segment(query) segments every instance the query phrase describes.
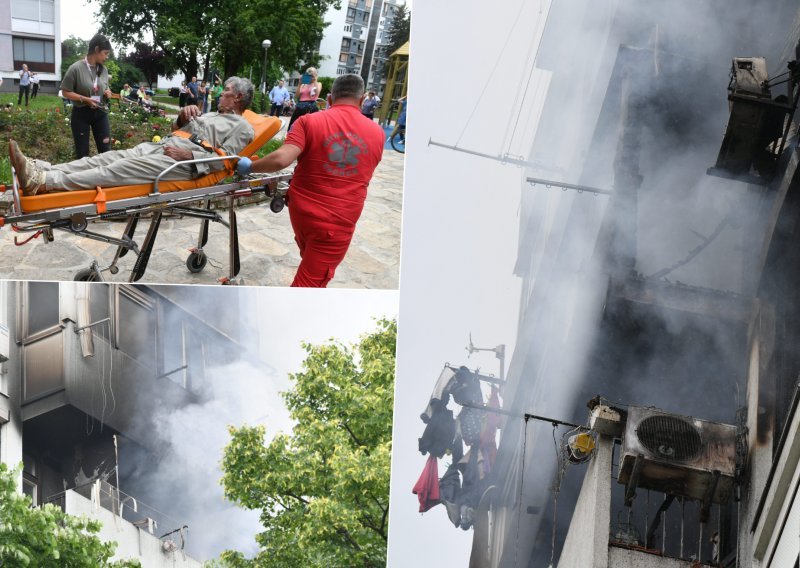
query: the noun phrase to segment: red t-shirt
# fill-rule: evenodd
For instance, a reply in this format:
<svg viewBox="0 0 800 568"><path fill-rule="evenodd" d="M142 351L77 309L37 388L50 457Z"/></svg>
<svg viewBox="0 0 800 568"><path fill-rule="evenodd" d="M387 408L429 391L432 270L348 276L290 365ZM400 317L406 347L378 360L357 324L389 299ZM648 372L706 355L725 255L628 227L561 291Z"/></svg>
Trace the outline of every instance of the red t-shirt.
<svg viewBox="0 0 800 568"><path fill-rule="evenodd" d="M381 158L385 139L384 131L379 125L361 114L360 109L351 105L335 105L327 110L301 116L286 136L285 143L295 145L301 149L290 185L289 194L289 205L293 213L309 218L346 227L354 227L362 211L369 182Z"/></svg>

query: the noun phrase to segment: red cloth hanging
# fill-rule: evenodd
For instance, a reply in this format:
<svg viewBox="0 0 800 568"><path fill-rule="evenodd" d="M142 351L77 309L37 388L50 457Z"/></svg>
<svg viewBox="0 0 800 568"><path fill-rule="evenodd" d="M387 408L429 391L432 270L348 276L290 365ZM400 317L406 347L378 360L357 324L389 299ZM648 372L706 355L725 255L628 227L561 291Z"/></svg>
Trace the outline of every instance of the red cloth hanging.
<svg viewBox="0 0 800 568"><path fill-rule="evenodd" d="M420 477L414 486L412 492L417 495L420 503L419 513L425 512L440 503L438 469L438 459L432 455L430 455Z"/></svg>

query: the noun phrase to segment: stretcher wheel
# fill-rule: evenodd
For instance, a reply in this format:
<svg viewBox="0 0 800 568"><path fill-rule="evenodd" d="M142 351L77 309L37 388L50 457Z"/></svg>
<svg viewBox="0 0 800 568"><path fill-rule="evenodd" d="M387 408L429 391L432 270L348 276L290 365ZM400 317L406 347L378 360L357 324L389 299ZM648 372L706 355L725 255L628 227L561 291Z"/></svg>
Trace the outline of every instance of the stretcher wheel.
<svg viewBox="0 0 800 568"><path fill-rule="evenodd" d="M88 221L84 213L78 213L71 216L70 221L70 227L72 231L77 232L83 232L88 226Z"/></svg>
<svg viewBox="0 0 800 568"><path fill-rule="evenodd" d="M284 201L283 197L274 197L270 202L270 208L272 212L276 213L280 213L283 209L285 205L285 201Z"/></svg>
<svg viewBox="0 0 800 568"><path fill-rule="evenodd" d="M200 252L192 252L188 257L186 263L188 270L192 273L198 273L202 271L206 265L207 261L207 257L204 253Z"/></svg>
<svg viewBox="0 0 800 568"><path fill-rule="evenodd" d="M79 270L74 276L72 280L82 282L90 282L97 281L97 275L96 271L90 268Z"/></svg>

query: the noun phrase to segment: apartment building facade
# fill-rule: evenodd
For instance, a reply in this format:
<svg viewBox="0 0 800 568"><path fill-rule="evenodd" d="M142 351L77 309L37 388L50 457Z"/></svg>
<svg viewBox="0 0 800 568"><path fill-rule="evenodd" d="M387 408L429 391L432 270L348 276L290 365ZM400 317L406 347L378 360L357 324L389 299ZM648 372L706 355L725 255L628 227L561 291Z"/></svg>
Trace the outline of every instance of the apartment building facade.
<svg viewBox="0 0 800 568"><path fill-rule="evenodd" d="M60 82L61 48L61 29L60 22L61 0L0 0L0 75L3 79L2 91L16 91L18 87L19 73L23 63L28 65L29 70L39 73L42 90L49 90Z"/></svg>
<svg viewBox="0 0 800 568"><path fill-rule="evenodd" d="M156 491L147 489L165 449L164 440L153 431L163 426L163 417L214 396L210 369L239 359L245 348L239 337L255 337L239 317L238 295L215 302L203 297L208 291L191 291L181 287L144 287L64 282L1 282L0 287L0 415L0 461L12 467L23 464L19 488L37 505L54 502L70 514L90 516L103 522L101 538L118 542L117 558L139 558L145 566L202 566L186 551L191 541L185 521L170 503L186 490L176 478L174 487L167 487L162 480Z"/></svg>
<svg viewBox="0 0 800 568"><path fill-rule="evenodd" d="M319 76L335 77L344 74L353 73L361 75L368 89L376 91L382 97L385 81L385 73L389 55L387 41L387 34L392 22L402 3L401 0L351 0L337 8L330 8L325 17L325 21L329 23L321 42L319 51L322 60L319 70Z"/></svg>

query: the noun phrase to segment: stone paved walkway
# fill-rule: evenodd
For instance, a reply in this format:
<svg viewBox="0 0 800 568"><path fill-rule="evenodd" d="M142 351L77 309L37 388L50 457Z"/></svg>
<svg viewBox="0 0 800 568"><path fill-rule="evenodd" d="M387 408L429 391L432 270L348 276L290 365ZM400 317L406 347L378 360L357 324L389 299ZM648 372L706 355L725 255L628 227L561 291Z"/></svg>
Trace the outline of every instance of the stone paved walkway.
<svg viewBox="0 0 800 568"><path fill-rule="evenodd" d="M366 204L347 255L329 286L344 288L397 289L399 282L400 235L404 156L387 148L370 185ZM271 213L267 203L237 208L239 230L241 269L239 275L245 285L289 286L300 260L286 209L278 214ZM8 226L0 232L0 278L26 280L71 280L76 272L89 266L95 257L103 267L109 264L115 254L115 247L59 231L55 233L55 241L47 244L41 237L22 247L14 246L14 235L24 239L28 234L15 234ZM217 223L211 223L209 242L204 249L210 259L202 273L191 274L185 266L189 248L195 246L200 220L164 217L149 265L140 283L214 284L228 273L228 229ZM117 275L103 274L106 280L126 283L136 255L130 253L119 262L121 269ZM89 230L118 237L124 229L124 222L92 222ZM137 242L141 243L148 223L140 223L137 232Z"/></svg>

